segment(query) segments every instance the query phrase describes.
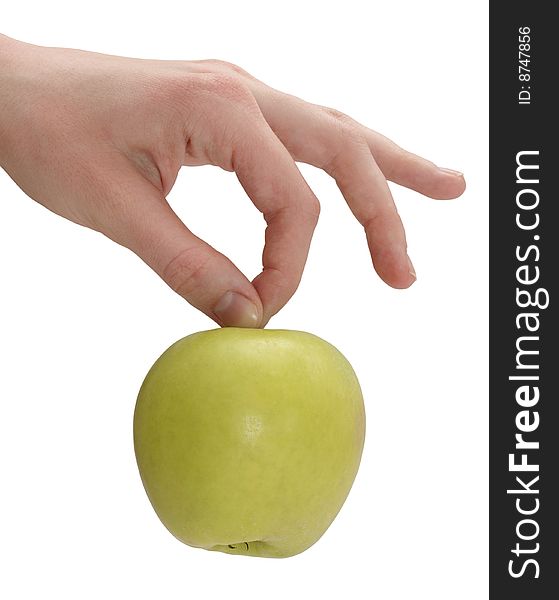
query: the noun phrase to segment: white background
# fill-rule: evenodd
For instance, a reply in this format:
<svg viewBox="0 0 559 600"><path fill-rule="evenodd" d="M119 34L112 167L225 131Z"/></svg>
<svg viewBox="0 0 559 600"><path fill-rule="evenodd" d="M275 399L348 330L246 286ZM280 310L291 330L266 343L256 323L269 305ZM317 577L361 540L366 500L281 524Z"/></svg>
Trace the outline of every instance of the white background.
<svg viewBox="0 0 559 600"><path fill-rule="evenodd" d="M40 0L2 5L1 32L37 44L77 47L115 54L159 58L221 58L236 63L273 86L318 103L336 107L441 165L465 171L468 188L463 198L450 202L434 202L397 186L392 187L404 222L419 281L407 292L384 286L372 269L364 237L330 177L307 165L302 170L324 206L302 285L290 304L271 322L270 327L309 330L334 344L350 359L361 381L367 408L367 438L360 472L344 508L322 539L304 554L284 560L238 557L192 549L176 541L159 522L144 493L136 467L132 442L132 416L137 391L151 363L177 338L214 325L166 287L136 256L101 236L55 216L25 196L4 173L0 172L0 263L1 267L0 378L0 596L7 599L175 598L288 598L477 599L487 597L487 451L487 5L483 1L409 0L323 2L170 2ZM233 258L250 278L259 273L264 224L232 174L207 167L184 169L168 200L193 230Z"/></svg>

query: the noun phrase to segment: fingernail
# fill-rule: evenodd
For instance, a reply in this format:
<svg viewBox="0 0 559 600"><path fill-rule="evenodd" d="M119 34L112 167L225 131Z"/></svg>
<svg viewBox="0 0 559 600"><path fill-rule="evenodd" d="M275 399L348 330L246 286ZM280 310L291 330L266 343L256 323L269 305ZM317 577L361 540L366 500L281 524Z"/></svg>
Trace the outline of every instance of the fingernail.
<svg viewBox="0 0 559 600"><path fill-rule="evenodd" d="M413 278L415 281L417 278L416 273L412 262L408 255L407 259L408 261L409 273Z"/></svg>
<svg viewBox="0 0 559 600"><path fill-rule="evenodd" d="M452 169L447 168L439 167L439 171L440 170L446 173L459 177L463 177L463 173Z"/></svg>
<svg viewBox="0 0 559 600"><path fill-rule="evenodd" d="M223 326L229 326L253 328L258 326L259 317L257 308L250 300L241 294L231 291L227 291L221 298L214 307L213 312Z"/></svg>

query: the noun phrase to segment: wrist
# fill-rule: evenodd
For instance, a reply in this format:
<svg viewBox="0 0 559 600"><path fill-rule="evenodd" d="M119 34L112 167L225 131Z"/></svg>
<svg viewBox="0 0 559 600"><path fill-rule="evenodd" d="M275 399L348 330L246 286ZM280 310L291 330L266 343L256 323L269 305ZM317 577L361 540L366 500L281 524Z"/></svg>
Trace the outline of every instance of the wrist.
<svg viewBox="0 0 559 600"><path fill-rule="evenodd" d="M10 137L10 124L14 116L14 106L17 106L18 100L18 95L16 90L18 77L26 68L22 62L23 56L26 52L27 44L11 38L0 33L0 166L5 166L5 160L11 144Z"/></svg>
<svg viewBox="0 0 559 600"><path fill-rule="evenodd" d="M25 45L25 44L0 33L0 78L5 74L7 69L12 68L17 55L18 49L19 48Z"/></svg>

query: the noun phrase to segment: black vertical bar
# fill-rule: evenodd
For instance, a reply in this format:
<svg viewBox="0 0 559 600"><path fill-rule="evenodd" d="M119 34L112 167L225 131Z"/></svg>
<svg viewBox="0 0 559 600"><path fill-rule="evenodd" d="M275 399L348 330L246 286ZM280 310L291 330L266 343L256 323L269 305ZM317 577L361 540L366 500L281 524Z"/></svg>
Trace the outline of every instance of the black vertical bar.
<svg viewBox="0 0 559 600"><path fill-rule="evenodd" d="M558 101L554 93L559 72L555 62L559 55L555 40L559 40L559 31L552 15L555 3L540 1L492 1L490 7L490 486L490 598L497 600L533 600L559 598L559 396L557 392L559 373L559 349L557 345L557 275L559 260L559 186L555 183L559 173L559 159L556 140L559 117Z"/></svg>

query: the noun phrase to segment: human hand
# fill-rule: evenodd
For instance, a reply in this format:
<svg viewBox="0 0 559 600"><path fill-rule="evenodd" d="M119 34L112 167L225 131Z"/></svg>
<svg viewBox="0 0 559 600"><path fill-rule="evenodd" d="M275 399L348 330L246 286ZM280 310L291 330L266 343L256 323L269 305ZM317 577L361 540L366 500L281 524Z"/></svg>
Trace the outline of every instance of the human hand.
<svg viewBox="0 0 559 600"><path fill-rule="evenodd" d="M270 88L236 66L220 61L169 61L130 59L69 49L38 47L0 36L0 163L25 193L54 212L77 223L96 230L135 252L186 300L222 325L261 327L287 303L299 284L319 212L319 202L298 170L295 160L322 168L335 179L353 214L364 227L375 270L387 284L406 289L416 278L407 254L405 234L387 183L387 179L436 199L456 198L466 189L462 174L443 168L405 151L386 138L333 109L312 104ZM230 260L190 232L165 201L182 165L213 164L234 173L267 222L262 271L251 283Z"/></svg>

